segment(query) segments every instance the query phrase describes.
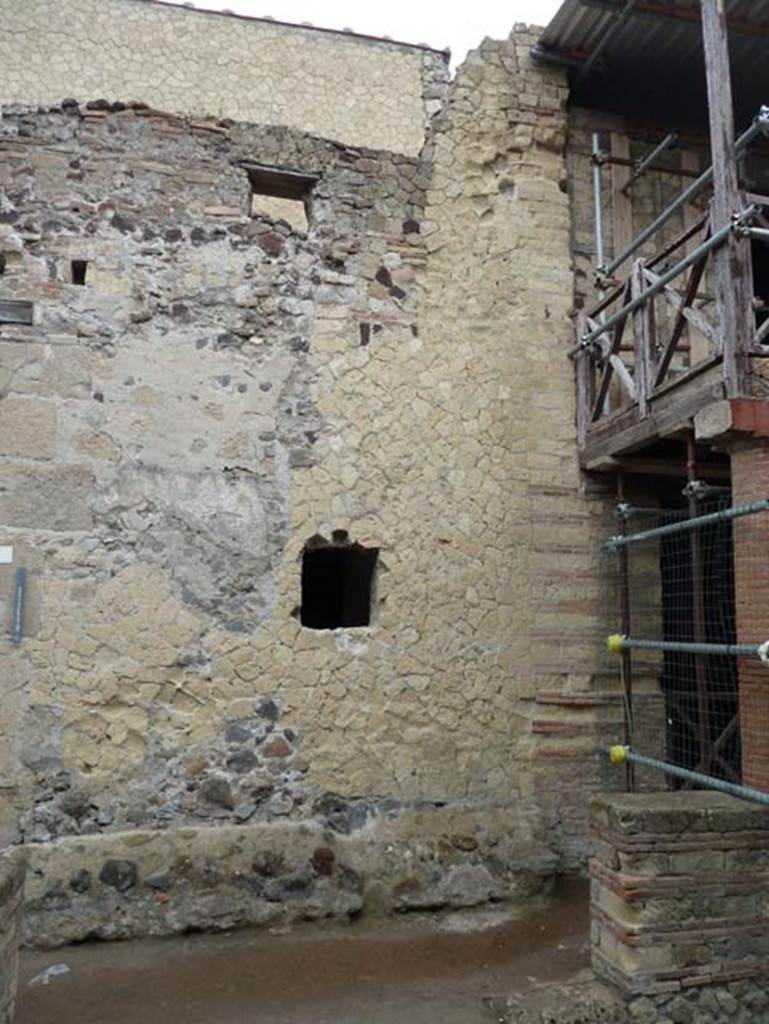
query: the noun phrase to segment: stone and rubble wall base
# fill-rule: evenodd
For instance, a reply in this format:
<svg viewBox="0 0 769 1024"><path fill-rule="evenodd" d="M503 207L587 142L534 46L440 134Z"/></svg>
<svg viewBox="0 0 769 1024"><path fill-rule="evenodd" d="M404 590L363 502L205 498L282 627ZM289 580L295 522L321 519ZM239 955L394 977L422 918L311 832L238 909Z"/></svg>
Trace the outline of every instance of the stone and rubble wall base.
<svg viewBox="0 0 769 1024"><path fill-rule="evenodd" d="M619 990L625 1000L629 1020L643 1024L670 1024L769 1021L769 810L713 792L680 792L649 794L611 794L594 799L591 809L593 852L591 863L591 929L593 965L596 974Z"/></svg>

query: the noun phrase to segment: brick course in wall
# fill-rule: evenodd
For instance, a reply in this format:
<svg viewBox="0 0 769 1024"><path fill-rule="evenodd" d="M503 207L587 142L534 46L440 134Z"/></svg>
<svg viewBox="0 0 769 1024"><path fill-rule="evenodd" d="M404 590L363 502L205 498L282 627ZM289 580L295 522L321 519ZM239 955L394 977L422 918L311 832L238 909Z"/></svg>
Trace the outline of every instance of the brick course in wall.
<svg viewBox="0 0 769 1024"><path fill-rule="evenodd" d="M720 991L737 1006L760 1000L769 963L769 810L713 792L673 792L656 794L620 794L593 799L591 811L593 854L590 867L593 964L596 973L619 988L628 1001L632 1019L649 1023L666 1019L671 1007L685 1005L673 1021L691 1020L692 1007L706 1006Z"/></svg>

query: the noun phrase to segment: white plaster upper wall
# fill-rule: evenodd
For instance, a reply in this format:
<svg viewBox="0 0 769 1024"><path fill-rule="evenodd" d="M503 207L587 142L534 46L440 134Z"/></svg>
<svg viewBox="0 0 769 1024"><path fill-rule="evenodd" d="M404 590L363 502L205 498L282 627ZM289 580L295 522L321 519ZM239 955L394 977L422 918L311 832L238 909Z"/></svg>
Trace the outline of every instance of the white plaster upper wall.
<svg viewBox="0 0 769 1024"><path fill-rule="evenodd" d="M183 114L215 116L260 123L286 125L353 145L366 146L415 155L422 145L428 116L437 106L435 83L446 73L441 55L428 50L352 36L198 11L141 0L0 0L0 103L54 103L71 96L79 99L142 100L157 108Z"/></svg>

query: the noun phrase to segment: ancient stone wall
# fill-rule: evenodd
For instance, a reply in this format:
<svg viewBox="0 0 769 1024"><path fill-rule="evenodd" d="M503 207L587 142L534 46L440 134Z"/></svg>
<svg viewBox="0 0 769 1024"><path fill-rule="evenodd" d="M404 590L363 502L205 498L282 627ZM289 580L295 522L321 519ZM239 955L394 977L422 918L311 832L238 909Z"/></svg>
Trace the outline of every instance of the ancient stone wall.
<svg viewBox="0 0 769 1024"><path fill-rule="evenodd" d="M351 144L373 146L416 155L422 145L429 117L439 108L448 73L446 55L429 48L227 14L194 10L149 0L39 0L0 0L0 20L4 27L0 43L0 103L52 103L68 97L84 100L103 98L113 101L141 100L176 113L219 117L293 127Z"/></svg>
<svg viewBox="0 0 769 1024"><path fill-rule="evenodd" d="M95 934L199 927L193 902L216 880L227 890L227 923L270 918L278 902L297 914L348 913L366 905L431 907L505 898L585 859L587 793L598 784L596 741L621 723L616 696L594 667L606 600L599 543L611 529L604 500L583 496L576 460L572 368L567 359L573 281L565 174L566 88L562 73L530 65L532 34L520 31L509 41L485 44L460 71L420 158L333 144L291 129L183 119L143 108L6 110L1 145L3 296L34 302L34 324L1 326L0 542L14 554L0 572L8 620L16 568L29 570L23 641L2 643L13 697L4 720L5 825L31 847L30 938L50 943ZM304 546L338 531L379 552L370 626L321 631L301 626L301 577ZM252 207L247 167L276 164L315 176L305 233ZM114 901L113 926L98 916Z"/></svg>

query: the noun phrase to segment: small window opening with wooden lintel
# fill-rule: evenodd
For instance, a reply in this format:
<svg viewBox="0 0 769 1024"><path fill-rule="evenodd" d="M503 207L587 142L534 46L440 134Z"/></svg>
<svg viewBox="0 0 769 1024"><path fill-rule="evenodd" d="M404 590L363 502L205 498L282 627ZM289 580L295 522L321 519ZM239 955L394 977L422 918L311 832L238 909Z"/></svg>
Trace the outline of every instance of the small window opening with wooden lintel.
<svg viewBox="0 0 769 1024"><path fill-rule="evenodd" d="M293 231L306 233L311 221L311 193L319 178L314 174L267 165L247 164L243 166L250 182L249 211L251 217L265 216L273 220L285 220Z"/></svg>
<svg viewBox="0 0 769 1024"><path fill-rule="evenodd" d="M300 619L303 626L318 630L366 626L370 625L373 592L379 549L366 547L350 541L347 530L334 530L331 542L319 535L312 536L305 546L302 556L302 598Z"/></svg>

